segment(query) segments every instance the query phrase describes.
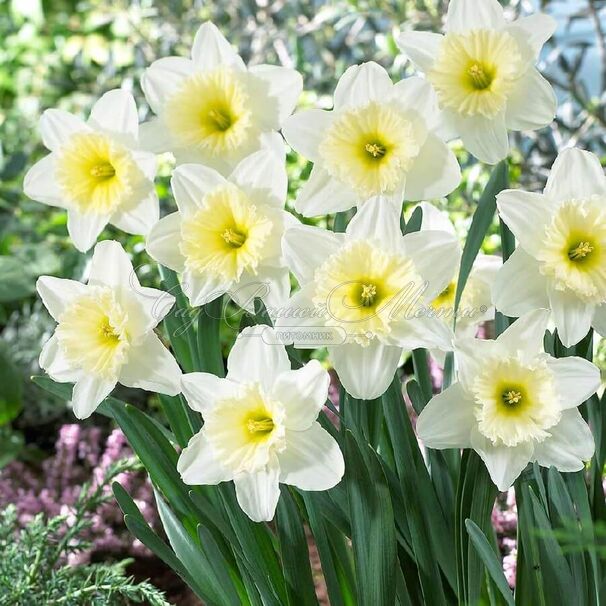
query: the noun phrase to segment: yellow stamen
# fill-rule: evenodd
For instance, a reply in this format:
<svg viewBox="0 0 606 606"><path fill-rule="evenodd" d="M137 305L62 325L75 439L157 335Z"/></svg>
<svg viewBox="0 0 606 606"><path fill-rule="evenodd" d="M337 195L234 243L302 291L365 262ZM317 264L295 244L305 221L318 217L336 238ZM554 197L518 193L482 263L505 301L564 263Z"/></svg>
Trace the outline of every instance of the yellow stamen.
<svg viewBox="0 0 606 606"><path fill-rule="evenodd" d="M594 251L594 247L590 245L590 243L585 241L581 241L576 247L570 249L568 253L569 259L573 261L580 261L584 259Z"/></svg>
<svg viewBox="0 0 606 606"><path fill-rule="evenodd" d="M101 335L104 339L118 343L119 339L119 336L114 329L110 323L109 318L105 318L102 322L100 327L100 331Z"/></svg>
<svg viewBox="0 0 606 606"><path fill-rule="evenodd" d="M90 170L91 176L98 178L108 178L113 177L116 173L115 169L109 162L105 162L94 166Z"/></svg>
<svg viewBox="0 0 606 606"><path fill-rule="evenodd" d="M230 128L232 124L232 119L229 113L224 110L212 109L208 112L208 116L211 121L215 125L217 130L224 132Z"/></svg>
<svg viewBox="0 0 606 606"><path fill-rule="evenodd" d="M468 70L469 76L473 87L478 90L484 90L488 88L491 84L493 80L493 76L489 73L487 71L483 66L478 63L473 63Z"/></svg>
<svg viewBox="0 0 606 606"><path fill-rule="evenodd" d="M247 423L247 428L250 433L270 433L274 428L274 424L271 418L265 417L267 418L255 419L249 419Z"/></svg>
<svg viewBox="0 0 606 606"><path fill-rule="evenodd" d="M386 150L385 146L379 143L366 143L365 148L366 152L374 158L381 158L386 154Z"/></svg>
<svg viewBox="0 0 606 606"><path fill-rule="evenodd" d="M519 391L511 390L502 394L502 398L504 403L509 406L515 406L519 404L522 400L522 395Z"/></svg>
<svg viewBox="0 0 606 606"><path fill-rule="evenodd" d="M235 248L239 248L243 245L246 240L246 236L237 230L232 228L228 228L222 233L222 237L226 243Z"/></svg>
<svg viewBox="0 0 606 606"><path fill-rule="evenodd" d="M363 306L367 307L372 306L375 301L377 290L376 286L372 284L366 284L362 286L362 291L360 296Z"/></svg>

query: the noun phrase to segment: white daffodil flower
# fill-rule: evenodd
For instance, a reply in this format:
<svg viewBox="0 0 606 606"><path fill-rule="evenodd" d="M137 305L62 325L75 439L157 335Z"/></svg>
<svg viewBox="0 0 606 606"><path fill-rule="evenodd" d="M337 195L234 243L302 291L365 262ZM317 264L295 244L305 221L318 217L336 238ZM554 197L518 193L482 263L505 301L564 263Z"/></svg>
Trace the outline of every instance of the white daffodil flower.
<svg viewBox="0 0 606 606"><path fill-rule="evenodd" d="M398 366L403 349L426 347L447 351L452 349L452 333L448 325L436 316L431 303L450 281L459 263L460 249L455 237L443 231L423 231L402 236L399 223L399 211L387 200L378 197L363 205L349 224L345 234L338 234L308 226L299 226L288 229L285 234L283 248L286 259L301 287L275 319L275 324L285 341L293 342L297 347L327 345L330 357L342 383L351 396L363 399L377 398L387 389ZM307 341L315 333L320 335L330 333L326 342Z"/></svg>
<svg viewBox="0 0 606 606"><path fill-rule="evenodd" d="M502 7L497 0L450 0L446 20L445 35L418 31L404 32L396 39L399 48L427 78L437 94L447 130L454 136L460 136L466 148L480 160L493 164L506 157L509 150L508 131L535 130L548 125L554 118L557 105L556 96L551 86L540 74L535 66L542 47L554 32L557 23L550 16L540 13L518 19L510 23L505 21Z"/></svg>
<svg viewBox="0 0 606 606"><path fill-rule="evenodd" d="M147 146L155 152L173 152L178 163L201 163L212 167L224 174L230 172L241 159L265 146L283 148L282 139L277 133L286 117L292 113L302 89L302 76L293 69L265 64L253 66L247 69L243 61L213 23L207 21L199 29L194 39L191 58L169 57L156 60L144 73L141 83L147 100L157 118L142 126L142 135Z"/></svg>
<svg viewBox="0 0 606 606"><path fill-rule="evenodd" d="M37 290L46 308L58 324L54 333L44 346L38 363L55 382L75 382L72 398L74 414L80 419L88 418L119 381L123 385L171 395L179 394L181 372L177 363L153 330L174 304L174 297L162 291L140 286L128 256L120 244L114 241L102 241L95 246L87 285L76 281L48 276L38 278Z"/></svg>
<svg viewBox="0 0 606 606"><path fill-rule="evenodd" d="M590 430L577 408L597 390L600 384L599 369L588 361L578 357L554 358L543 352L543 340L549 317L549 310L537 310L521 317L494 341L462 338L455 343L455 354L458 365L458 381L430 401L420 414L415 428L426 447L439 449L458 448L473 448L483 460L493 481L501 491L507 490L530 461L546 467L553 466L564 472L580 471L594 453L594 442Z"/></svg>
<svg viewBox="0 0 606 606"><path fill-rule="evenodd" d="M502 266L502 258L492 255L485 255L480 253L477 256L465 286L457 312L455 332L456 337L474 337L480 325L489 320L494 319L495 309L492 303L491 291L497 272ZM453 326L455 298L459 271L455 271L446 287L430 302L438 317L451 326ZM456 232L447 212L441 211L431 204L423 201L418 205L423 211L421 230L436 230L446 232L456 237ZM445 357L445 351L433 349L430 353L439 364L443 365Z"/></svg>
<svg viewBox="0 0 606 606"><path fill-rule="evenodd" d="M382 195L390 198L401 208L402 198L413 201L445 196L457 187L461 178L460 169L454 154L435 133L440 121L437 99L430 86L421 78L409 78L394 85L385 69L373 61L348 68L338 82L334 95L334 110L313 109L299 112L285 120L283 134L292 148L315 163L309 179L303 186L295 203L295 209L305 216L313 216L346 210L364 203L373 196Z"/></svg>
<svg viewBox="0 0 606 606"><path fill-rule="evenodd" d="M244 512L255 522L268 521L273 518L280 494L279 483L291 485L307 491L328 490L340 482L344 472L344 460L336 441L315 421L328 397L329 375L315 359L298 370L292 370L285 348L277 343L273 328L257 326L244 329L234 344L227 361L227 376L224 380L207 373L193 373L182 376L183 392L190 407L203 415L205 425L189 442L179 457L178 470L184 482L190 485L212 485L233 480L238 501Z"/></svg>
<svg viewBox="0 0 606 606"><path fill-rule="evenodd" d="M287 176L283 159L268 150L261 150L242 160L227 179L206 166L192 164L182 165L175 169L171 182L172 188L179 211L162 218L152 229L147 240L147 252L157 261L181 274L181 285L192 306L203 305L226 293L240 306L250 310L254 309L254 297L260 297L268 307L279 306L287 299L290 291L289 271L282 258L281 241L285 226L289 221L296 222L293 216L283 210L287 189Z"/></svg>
<svg viewBox="0 0 606 606"><path fill-rule="evenodd" d="M531 193L518 190L507 190L498 194L497 201L500 216L516 237L519 246L499 272L493 287L493 300L497 308L506 315L517 317L533 309L544 308L551 309L560 340L569 348L585 337L592 325L601 335L606 335L606 179L598 158L591 153L576 149L568 149L561 153L554 163L543 194Z"/></svg>
<svg viewBox="0 0 606 606"><path fill-rule="evenodd" d="M94 104L88 121L84 121L70 113L55 109L46 110L39 121L43 143L52 152L35 164L25 176L24 191L27 196L40 202L67 210L67 228L75 247L83 253L90 249L105 226L109 223L128 233L145 235L159 217L159 205L154 183L157 162L154 154L140 150L138 140L139 125L136 104L131 94L121 88L106 93Z"/></svg>

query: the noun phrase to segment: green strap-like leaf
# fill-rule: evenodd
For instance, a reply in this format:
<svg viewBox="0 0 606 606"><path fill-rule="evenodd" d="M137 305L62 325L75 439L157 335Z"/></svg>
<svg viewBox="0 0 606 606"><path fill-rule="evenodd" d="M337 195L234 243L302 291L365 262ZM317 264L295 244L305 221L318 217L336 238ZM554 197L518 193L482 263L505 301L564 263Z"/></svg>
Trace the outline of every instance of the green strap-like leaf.
<svg viewBox="0 0 606 606"><path fill-rule="evenodd" d="M280 498L277 509L276 524L280 547L281 560L288 591L289 602L290 606L313 606L318 604L315 592L315 588L310 564L308 546L303 523L296 504L286 486L282 485Z"/></svg>
<svg viewBox="0 0 606 606"><path fill-rule="evenodd" d="M465 521L466 529L474 547L486 567L487 570L499 590L509 606L514 606L514 601L512 592L504 575L502 565L493 548L480 528L470 518Z"/></svg>
<svg viewBox="0 0 606 606"><path fill-rule="evenodd" d="M202 600L208 600L209 596L206 591L199 583L196 576L191 576L187 569L169 547L149 526L135 503L130 496L118 482L114 482L112 486L114 495L124 515L125 524L132 534L137 538L168 566L173 569Z"/></svg>
<svg viewBox="0 0 606 606"><path fill-rule="evenodd" d="M176 555L188 571L191 576L197 578L200 584L205 588L209 603L213 603L219 606L239 606L242 602L227 572L228 568L227 563L221 556L220 552L215 551L212 564L198 542L198 537L192 537L183 526L177 517L159 494L155 491L156 501L161 522L171 545Z"/></svg>
<svg viewBox="0 0 606 606"><path fill-rule="evenodd" d="M481 196L472 220L462 255L455 299L455 313L458 308L468 278L480 248L493 220L496 208L496 198L497 194L508 187L508 160L503 160L493 170L486 187Z"/></svg>
<svg viewBox="0 0 606 606"><path fill-rule="evenodd" d="M357 580L358 604L375 604L379 606L388 606L395 603L397 555L393 510L387 481L372 449L363 443L359 444L351 431L345 432L345 455L347 462L345 480L347 487L351 526L351 536ZM365 457L361 452L362 447L366 450Z"/></svg>

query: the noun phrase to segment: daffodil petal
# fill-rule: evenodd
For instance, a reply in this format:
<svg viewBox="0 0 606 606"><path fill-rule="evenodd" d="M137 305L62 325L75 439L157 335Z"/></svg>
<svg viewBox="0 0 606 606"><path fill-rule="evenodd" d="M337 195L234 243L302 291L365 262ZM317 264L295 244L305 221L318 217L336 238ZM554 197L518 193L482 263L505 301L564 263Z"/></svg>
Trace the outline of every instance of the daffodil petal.
<svg viewBox="0 0 606 606"><path fill-rule="evenodd" d="M562 409L567 409L577 407L588 399L599 389L601 382L600 371L594 364L582 358L573 356L562 358L549 358L548 365L553 372Z"/></svg>
<svg viewBox="0 0 606 606"><path fill-rule="evenodd" d="M64 144L68 142L72 135L82 132L91 132L90 127L80 118L62 110L52 108L45 110L40 119L39 128L43 143L50 151L58 151Z"/></svg>
<svg viewBox="0 0 606 606"><path fill-rule="evenodd" d="M489 440L476 431L472 432L472 446L478 453L484 462L492 480L500 491L504 491L508 490L527 465L533 459L534 451L534 444L531 442L525 442L514 447L500 446L496 446Z"/></svg>
<svg viewBox="0 0 606 606"><path fill-rule="evenodd" d="M251 191L265 203L282 209L286 200L287 188L287 174L283 160L269 150L261 150L246 157L239 163L231 174L228 180L234 183L251 195Z"/></svg>
<svg viewBox="0 0 606 606"><path fill-rule="evenodd" d="M290 361L283 345L278 345L276 340L271 338L274 329L266 326L246 327L239 335L229 355L227 362L227 378L240 383L258 383L265 389L270 391L277 377L282 373L291 369Z"/></svg>
<svg viewBox="0 0 606 606"><path fill-rule="evenodd" d="M343 243L343 237L323 229L313 226L302 226L287 229L284 234L282 247L285 258L289 267L299 282L304 284L313 280L315 270L328 258L340 249Z"/></svg>
<svg viewBox="0 0 606 606"><path fill-rule="evenodd" d="M408 233L403 239L405 254L413 260L416 269L426 283L426 288L422 293L424 300L431 301L450 283L458 266L461 253L460 246L455 236L443 231L435 231L425 230L421 232ZM418 284L414 288L422 288L424 284Z"/></svg>
<svg viewBox="0 0 606 606"><path fill-rule="evenodd" d="M223 186L227 183L226 179L215 170L211 168L198 164L182 164L175 169L171 181L171 187L179 210L186 215L193 213L203 205L204 196L216 188Z"/></svg>
<svg viewBox="0 0 606 606"><path fill-rule="evenodd" d="M470 117L460 117L457 121L460 136L466 148L478 159L489 164L495 164L507 157L509 150L509 143L505 119L505 112L490 118L478 115Z"/></svg>
<svg viewBox="0 0 606 606"><path fill-rule="evenodd" d="M55 163L56 157L51 153L34 164L28 171L25 176L23 186L25 195L32 199L43 203L62 208L66 208L65 198L55 176L56 167Z"/></svg>
<svg viewBox="0 0 606 606"><path fill-rule="evenodd" d="M589 427L577 409L564 411L559 424L550 429L551 436L535 446L534 457L540 466L549 467L553 466L560 471L567 472L581 471L584 467L584 461L590 460L595 450L594 440Z"/></svg>
<svg viewBox="0 0 606 606"><path fill-rule="evenodd" d="M174 396L180 393L181 371L175 359L154 332L149 332L138 345L130 350L128 362L122 367L118 381L125 386L143 389L154 392Z"/></svg>
<svg viewBox="0 0 606 606"><path fill-rule="evenodd" d="M310 110L299 111L286 119L282 128L282 131L287 143L298 153L313 162L317 162L320 158L318 150L320 144L332 122L334 117L334 113L330 111L319 109L308 109Z"/></svg>
<svg viewBox="0 0 606 606"><path fill-rule="evenodd" d="M411 201L444 197L457 188L461 180L461 173L458 161L453 151L442 141L435 134L429 133L425 142L407 174L406 184L404 194L405 199Z"/></svg>
<svg viewBox="0 0 606 606"><path fill-rule="evenodd" d="M595 194L600 195L606 195L606 178L598 157L591 153L577 148L570 148L561 152L555 160L548 178L544 194L556 201L587 198Z"/></svg>
<svg viewBox="0 0 606 606"><path fill-rule="evenodd" d="M549 300L547 293L548 283L547 278L540 273L538 262L521 248L517 248L511 256L498 271L492 287L492 300L496 307L507 316L518 317L531 310L550 307Z"/></svg>
<svg viewBox="0 0 606 606"><path fill-rule="evenodd" d="M82 377L82 371L74 368L66 358L63 351L59 345L57 337L54 333L43 347L39 357L39 365L54 381L61 382L76 382Z"/></svg>
<svg viewBox="0 0 606 606"><path fill-rule="evenodd" d="M238 394L239 387L237 383L227 379L220 378L213 374L201 372L195 372L182 375L181 380L182 391L190 408L203 414L203 415L213 408L217 401L233 398Z"/></svg>
<svg viewBox="0 0 606 606"><path fill-rule="evenodd" d="M52 317L57 320L65 309L72 303L74 299L86 293L87 289L85 285L77 281L49 276L42 276L38 278L36 285L37 291L43 303Z"/></svg>
<svg viewBox="0 0 606 606"><path fill-rule="evenodd" d="M120 209L110 217L110 223L122 230L131 234L146 235L159 220L159 203L157 194L154 188L150 188L149 192L138 200L134 206L130 208Z"/></svg>
<svg viewBox="0 0 606 606"><path fill-rule="evenodd" d="M344 459L337 443L333 437L315 421L310 427L302 431L286 430L286 449L278 455L280 467L280 482L286 484L295 486L301 490L316 491L327 490L339 483L344 473Z"/></svg>
<svg viewBox="0 0 606 606"><path fill-rule="evenodd" d="M394 252L400 252L402 244L402 234L400 228L400 205L396 204L382 196L377 196L366 201L349 223L346 229L346 235L353 239L372 240L381 244L382 248Z"/></svg>
<svg viewBox="0 0 606 606"><path fill-rule="evenodd" d="M76 417L81 420L88 418L111 392L116 384L116 379L108 379L99 377L95 375L84 374L74 386L72 397L72 403L73 411Z"/></svg>
<svg viewBox="0 0 606 606"><path fill-rule="evenodd" d="M412 31L408 31L400 34L397 40L397 45L403 53L417 68L423 72L429 72L433 66L434 62L440 51L440 48L444 38L442 34L430 32Z"/></svg>
<svg viewBox="0 0 606 606"><path fill-rule="evenodd" d="M317 360L312 360L299 369L286 371L278 376L273 386L272 397L283 403L286 411L285 426L291 430L301 431L309 428L316 419L327 399L330 380L330 376Z"/></svg>
<svg viewBox="0 0 606 606"><path fill-rule="evenodd" d="M269 521L273 519L280 494L279 483L279 467L275 464L255 473L241 473L234 478L237 499L240 506L249 518L256 522Z"/></svg>
<svg viewBox="0 0 606 606"><path fill-rule="evenodd" d="M146 245L146 249L149 255L159 263L177 272L182 273L185 266L185 260L179 248L179 242L181 235L181 216L179 212L175 212L164 217L154 224L147 238Z"/></svg>
<svg viewBox="0 0 606 606"><path fill-rule="evenodd" d="M554 320L560 340L567 347L571 347L575 345L585 337L590 329L595 309L595 305L587 303L580 299L572 293L568 291L561 291L553 289L549 289L548 294Z"/></svg>
<svg viewBox="0 0 606 606"><path fill-rule="evenodd" d="M451 0L448 7L445 29L449 32L464 32L476 29L500 29L506 24L503 13L503 9L498 0L484 0L480 3L475 0Z"/></svg>
<svg viewBox="0 0 606 606"><path fill-rule="evenodd" d="M442 392L432 398L424 408L418 418L416 425L417 434L426 447L439 449L452 448L471 448L471 434L473 429L477 424L474 414L474 397L465 391L460 383L455 383Z"/></svg>
<svg viewBox="0 0 606 606"><path fill-rule="evenodd" d="M190 438L187 446L183 450L180 455L177 464L177 469L184 483L190 485L215 485L225 481L229 481L233 479L233 474L217 460L203 430L202 430Z"/></svg>
<svg viewBox="0 0 606 606"><path fill-rule="evenodd" d="M439 210L436 206L428 202L420 202L413 210L413 213L416 208L420 208L422 212L422 216L421 231L443 231L453 235L457 234L456 233L454 226L449 217L448 212Z"/></svg>
<svg viewBox="0 0 606 606"><path fill-rule="evenodd" d="M382 101L390 96L393 84L386 70L378 64L372 61L356 65L350 66L340 78L334 93L334 106L336 110L351 106L363 106L373 101Z"/></svg>
<svg viewBox="0 0 606 606"><path fill-rule="evenodd" d="M134 271L130 258L122 246L117 242L113 240L105 240L98 243L93 253L88 281L89 285L103 285L115 288L124 287L128 289L139 286L139 282Z"/></svg>
<svg viewBox="0 0 606 606"><path fill-rule="evenodd" d="M518 352L522 352L530 359L534 357L539 353L543 351L544 338L551 314L548 309L539 309L527 313L511 324L497 339L497 343L512 355Z"/></svg>
<svg viewBox="0 0 606 606"><path fill-rule="evenodd" d="M95 212L83 213L74 209L69 209L67 225L69 235L73 242L75 247L81 252L86 252L92 247L103 230L109 221L112 215L93 213Z"/></svg>
<svg viewBox="0 0 606 606"><path fill-rule="evenodd" d="M187 58L175 57L166 57L154 61L145 71L141 79L141 85L147 101L154 112L159 115L162 114L167 99L173 95L187 77L191 76L196 71L193 62Z"/></svg>
<svg viewBox="0 0 606 606"><path fill-rule="evenodd" d="M192 58L196 68L203 70L209 70L222 65L228 65L240 69L244 69L244 65L242 59L236 52L231 45L212 22L208 21L201 25L195 35L192 50Z"/></svg>
<svg viewBox="0 0 606 606"><path fill-rule="evenodd" d="M131 93L122 89L115 89L104 93L95 103L92 108L89 120L89 125L98 130L106 131L113 135L126 136L132 144L138 140L138 128L139 128L137 108L133 97Z"/></svg>
<svg viewBox="0 0 606 606"><path fill-rule="evenodd" d="M295 210L304 216L310 217L348 210L356 205L359 196L351 189L339 181L333 178L324 170L315 165L308 180L299 190L295 203Z"/></svg>
<svg viewBox="0 0 606 606"><path fill-rule="evenodd" d="M399 364L402 348L397 346L386 345L375 338L365 347L356 343L349 343L328 348L330 358L347 393L356 398L368 400L378 398L387 390L393 378Z"/></svg>
<svg viewBox="0 0 606 606"><path fill-rule="evenodd" d="M554 208L553 202L547 197L541 194L528 192L520 190L504 190L497 195L497 206L500 216L515 236L522 248L532 255L536 255L540 250L546 226L551 219Z"/></svg>
<svg viewBox="0 0 606 606"><path fill-rule="evenodd" d="M506 111L506 124L509 129L518 131L529 130L536 130L544 127L551 123L555 117L557 106L557 99L551 84L540 74L536 68L531 67L519 81L508 97ZM532 103L527 102L532 98Z"/></svg>
<svg viewBox="0 0 606 606"><path fill-rule="evenodd" d="M536 58L538 56L544 44L551 38L555 31L557 26L557 21L552 17L544 13L535 13L530 15L518 18L514 22L507 26L507 30L518 38L522 42L530 47Z"/></svg>
<svg viewBox="0 0 606 606"><path fill-rule="evenodd" d="M254 96L257 106L257 113L264 127L273 130L278 130L287 118L292 114L303 88L302 76L294 69L273 65L262 64L249 67L249 74L257 80L261 94Z"/></svg>

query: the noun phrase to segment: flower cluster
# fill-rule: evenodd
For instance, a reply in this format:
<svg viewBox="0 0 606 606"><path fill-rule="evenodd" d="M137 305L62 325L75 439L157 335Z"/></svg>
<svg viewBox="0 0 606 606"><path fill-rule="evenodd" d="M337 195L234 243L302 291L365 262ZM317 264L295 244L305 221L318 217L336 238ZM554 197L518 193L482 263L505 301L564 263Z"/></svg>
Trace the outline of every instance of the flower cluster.
<svg viewBox="0 0 606 606"><path fill-rule="evenodd" d="M25 179L25 190L32 198L67 209L69 233L79 250L88 251L106 223L146 237L146 250L155 261L176 271L191 305L197 307L227 294L240 307L252 310L255 296L261 296L276 326L243 330L229 355L226 379L205 373L185 374L153 330L175 301L169 294L140 286L125 251L113 240L96 244L87 284L47 277L39 279L38 291L58 327L41 354L41 365L55 381L75 383L72 406L78 418L89 416L117 383L171 395L183 393L190 407L201 414L205 424L181 453L178 469L187 484L213 484L234 480L239 505L255 521L272 519L283 482L305 490L326 490L340 482L345 463L335 440L315 421L328 395L329 375L315 360L293 371L284 344L301 348L325 345L344 389L354 398L372 401L388 389L404 351L428 347L439 361L454 350L459 380L429 402L418 418L417 433L429 448L475 448L500 490L507 489L530 460L567 471L580 469L593 452L592 433L576 408L600 386L598 368L579 358L554 359L541 348L551 318L565 346L579 342L591 327L605 329L606 179L596 157L578 150L565 151L558 159L543 195L507 190L498 197L499 213L521 245L502 268L493 258L478 256L463 296L455 302L461 251L450 221L424 200L448 195L460 184L461 172L447 141L457 136L478 159L494 164L508 155L508 130L536 129L550 124L557 106L553 90L535 67L540 48L554 30L554 20L540 13L508 24L497 0L451 0L444 35L405 31L397 43L423 75L393 83L385 70L374 62L349 67L336 85L333 111L312 109L292 114L303 84L295 70L263 64L248 68L212 23L201 25L190 58L170 57L155 61L145 72L141 86L156 117L139 129L133 98L123 90L111 91L98 100L87 123L67 113L49 109L41 119L42 138L52 153L33 167ZM303 224L286 210L285 145L279 130L293 149L314 163L310 178L298 193L294 209L308 217L357 209L343 234ZM171 184L178 211L160 219L153 184L156 152L172 152L176 162ZM493 316L495 309L519 319L495 341L473 339L480 323ZM402 201L419 201L423 219L419 232L401 232ZM290 294L290 271L301 287Z"/></svg>

